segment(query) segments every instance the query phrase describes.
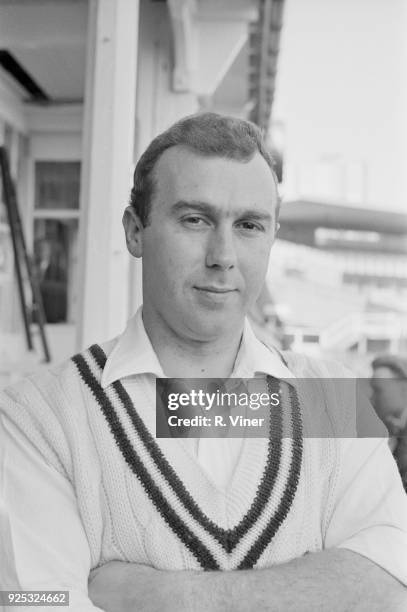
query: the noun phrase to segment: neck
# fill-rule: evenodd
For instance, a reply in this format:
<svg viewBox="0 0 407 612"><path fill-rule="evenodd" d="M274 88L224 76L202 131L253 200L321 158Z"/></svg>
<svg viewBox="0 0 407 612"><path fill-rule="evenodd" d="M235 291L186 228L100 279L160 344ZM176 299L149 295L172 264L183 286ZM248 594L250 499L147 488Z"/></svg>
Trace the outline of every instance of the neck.
<svg viewBox="0 0 407 612"><path fill-rule="evenodd" d="M200 340L181 335L165 325L159 323L155 317L150 317L148 313L143 311L143 321L146 332L166 376L176 378L227 378L231 375L242 337L243 329L243 324L238 331L208 340Z"/></svg>

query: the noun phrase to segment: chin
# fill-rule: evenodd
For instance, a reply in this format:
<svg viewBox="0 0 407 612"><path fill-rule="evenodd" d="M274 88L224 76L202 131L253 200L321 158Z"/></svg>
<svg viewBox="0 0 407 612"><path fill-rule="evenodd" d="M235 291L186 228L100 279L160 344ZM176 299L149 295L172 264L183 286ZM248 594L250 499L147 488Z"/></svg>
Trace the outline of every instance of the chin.
<svg viewBox="0 0 407 612"><path fill-rule="evenodd" d="M243 324L244 317L240 316L241 317L234 316L230 314L221 316L217 315L206 317L205 318L201 317L192 322L190 329L192 329L199 339L212 339L238 330Z"/></svg>

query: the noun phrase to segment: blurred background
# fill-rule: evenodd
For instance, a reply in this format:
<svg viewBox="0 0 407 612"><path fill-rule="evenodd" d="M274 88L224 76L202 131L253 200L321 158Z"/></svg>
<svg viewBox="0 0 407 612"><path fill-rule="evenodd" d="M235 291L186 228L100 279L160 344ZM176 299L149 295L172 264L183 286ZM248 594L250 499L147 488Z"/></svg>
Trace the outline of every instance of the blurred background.
<svg viewBox="0 0 407 612"><path fill-rule="evenodd" d="M134 165L152 138L180 117L201 110L213 110L253 120L263 129L274 154L283 202L278 239L273 247L266 285L251 316L257 333L267 342L309 354L338 358L361 375L368 375L371 358L380 353L407 354L407 0L38 0L0 0L0 144L7 150L28 249L35 261L46 320L46 334L53 363L90 344L117 335L141 302L141 264L129 258L121 228L121 214L128 200ZM0 386L45 365L27 278L23 278L35 350L27 351L4 190L0 210Z"/></svg>

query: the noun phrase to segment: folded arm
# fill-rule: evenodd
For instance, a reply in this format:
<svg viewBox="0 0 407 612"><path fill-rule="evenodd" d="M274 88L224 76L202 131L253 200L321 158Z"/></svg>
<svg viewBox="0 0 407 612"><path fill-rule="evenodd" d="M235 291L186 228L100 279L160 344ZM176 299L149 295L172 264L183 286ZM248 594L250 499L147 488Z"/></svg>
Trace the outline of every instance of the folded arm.
<svg viewBox="0 0 407 612"><path fill-rule="evenodd" d="M92 572L89 593L94 603L109 612L150 612L157 610L199 612L240 612L257 611L312 612L316 611L338 612L347 610L377 612L401 612L407 609L407 589L387 572L366 558L347 549L334 549L306 555L288 563L260 570L201 572L159 571L145 566L115 562L110 563Z"/></svg>
<svg viewBox="0 0 407 612"><path fill-rule="evenodd" d="M306 555L287 563L260 570L220 572L166 572L130 564L114 563L100 568L91 575L89 596L108 611L186 610L199 612L205 610L261 611L266 610L290 612L322 610L327 612L344 610L395 611L407 610L407 500L394 462L385 440L365 439L348 439L339 441L342 455L341 468L335 486L331 487L326 514L322 522L324 550Z"/></svg>

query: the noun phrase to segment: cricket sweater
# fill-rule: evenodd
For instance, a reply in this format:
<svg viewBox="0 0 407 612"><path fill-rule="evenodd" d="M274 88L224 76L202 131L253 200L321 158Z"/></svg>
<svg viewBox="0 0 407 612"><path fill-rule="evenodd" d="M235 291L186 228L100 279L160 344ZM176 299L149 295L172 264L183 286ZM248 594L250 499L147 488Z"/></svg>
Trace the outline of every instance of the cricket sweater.
<svg viewBox="0 0 407 612"><path fill-rule="evenodd" d="M353 427L352 409L332 386L332 378L310 387L309 397L300 396L293 385L287 385L285 410L275 411L270 421L270 436L266 438L247 438L242 441L241 453L229 485L223 489L217 486L192 454L187 439L155 439L155 376L144 374L116 381L104 389L100 383L106 359L114 345L113 341L101 346L95 345L57 368L29 378L4 392L1 402L3 412L24 434L44 460L67 479L75 492L80 516L89 544L92 567L114 559L150 565L159 569L198 570L227 570L265 567L284 562L324 548L335 501L337 481L343 459L340 440L334 439ZM289 368L298 378L347 376L341 366L324 364L288 352L285 356ZM331 438L307 439L307 414L325 422ZM268 376L269 391L277 389L281 382ZM215 439L214 444L226 443L221 439Z"/></svg>

